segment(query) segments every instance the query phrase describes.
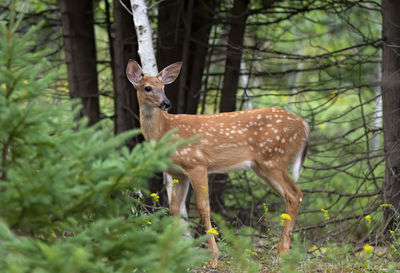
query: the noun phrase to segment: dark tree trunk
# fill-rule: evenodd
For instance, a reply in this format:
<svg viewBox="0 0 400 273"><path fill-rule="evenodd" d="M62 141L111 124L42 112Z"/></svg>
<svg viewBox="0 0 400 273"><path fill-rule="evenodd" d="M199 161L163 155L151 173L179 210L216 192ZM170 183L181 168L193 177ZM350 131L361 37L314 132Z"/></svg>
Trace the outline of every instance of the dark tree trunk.
<svg viewBox="0 0 400 273"><path fill-rule="evenodd" d="M246 23L248 11L249 0L235 0L232 8L230 26L228 38L227 51L225 69L222 91L221 90L220 112L228 112L236 110L236 97L240 73L240 68Z"/></svg>
<svg viewBox="0 0 400 273"><path fill-rule="evenodd" d="M240 73L240 69L245 30L248 11L249 0L235 0L231 13L231 17L229 30L225 69L223 84L221 93L220 112L230 112L236 110L236 97ZM210 181L214 181L210 185L210 204L213 211L217 213L222 213L225 207L224 198L227 178L228 180L228 175L224 174L217 174L210 177Z"/></svg>
<svg viewBox="0 0 400 273"><path fill-rule="evenodd" d="M165 1L159 4L158 25L158 42L157 53L158 67L161 69L172 63L179 61L183 61L183 65L180 76L177 81L166 87L166 93L172 104L171 113L196 113L199 101L204 67L208 51L208 43L209 35L213 22L214 11L217 7L217 0L199 1L192 0L188 1L177 0L175 1Z"/></svg>
<svg viewBox="0 0 400 273"><path fill-rule="evenodd" d="M178 61L182 61L182 56L184 33L184 27L182 23L182 17L185 11L184 2L186 1L178 0L173 0L169 1L164 1L159 4L158 13L158 25L157 56L158 68L160 70L173 63ZM166 94L170 101L172 106L169 112L178 113L179 89L179 77L175 82L165 87ZM185 62L182 66L186 66Z"/></svg>
<svg viewBox="0 0 400 273"><path fill-rule="evenodd" d="M210 32L214 21L213 8L215 11L218 7L218 2L215 0L210 0L206 1L194 1L192 21L191 35L189 43L190 43L187 64L188 62L186 84L183 90L185 97L184 103L185 107L185 113L192 114L196 114L200 100L202 83L203 73L208 52L208 44Z"/></svg>
<svg viewBox="0 0 400 273"><path fill-rule="evenodd" d="M108 35L109 49L111 68L113 83L113 90L115 90L115 82L116 78L115 71L115 65L114 50L115 52L114 45L114 39L112 27L111 17L111 13L109 0L104 0L105 6L105 20L107 33Z"/></svg>
<svg viewBox="0 0 400 273"><path fill-rule="evenodd" d="M115 78L115 96L114 100L115 106L115 114L114 129L116 134L136 128L140 128L139 114L139 110L136 92L131 83L127 79L125 70L129 59L139 60L137 52L138 49L136 36L132 17L128 12L121 4L119 0L114 0L114 31L115 35L113 47L114 47L114 62L113 62ZM136 138L128 141L127 145L131 148L140 140ZM129 1L125 0L124 2L127 7L131 7Z"/></svg>
<svg viewBox="0 0 400 273"><path fill-rule="evenodd" d="M94 25L92 0L60 0L60 5L62 17L62 25L66 59L67 63L68 79L70 94L70 98L81 98L83 107L81 114L88 117L90 126L100 120L99 98L96 53L94 29Z"/></svg>
<svg viewBox="0 0 400 273"><path fill-rule="evenodd" d="M383 202L394 206L385 208L385 217L388 222L387 230L394 230L399 219L400 203L400 26L400 16L397 14L400 9L400 2L396 0L382 0L382 12L383 24L382 28L383 46L382 83L383 122L384 142L386 168L383 189Z"/></svg>

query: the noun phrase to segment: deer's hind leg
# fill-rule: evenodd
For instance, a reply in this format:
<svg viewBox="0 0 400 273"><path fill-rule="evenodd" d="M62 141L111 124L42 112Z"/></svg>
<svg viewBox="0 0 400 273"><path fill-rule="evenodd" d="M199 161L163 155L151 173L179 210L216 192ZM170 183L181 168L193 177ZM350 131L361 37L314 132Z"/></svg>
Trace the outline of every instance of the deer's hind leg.
<svg viewBox="0 0 400 273"><path fill-rule="evenodd" d="M290 216L290 220L285 220L284 226L281 239L278 248L278 254L287 253L290 247L291 236L297 216L299 211L302 198L302 193L301 191L289 176L286 168L280 168L277 166L268 165L264 164L257 164L253 169L258 176L263 179L266 183L270 185L273 190L283 198L285 203L286 209L286 213Z"/></svg>

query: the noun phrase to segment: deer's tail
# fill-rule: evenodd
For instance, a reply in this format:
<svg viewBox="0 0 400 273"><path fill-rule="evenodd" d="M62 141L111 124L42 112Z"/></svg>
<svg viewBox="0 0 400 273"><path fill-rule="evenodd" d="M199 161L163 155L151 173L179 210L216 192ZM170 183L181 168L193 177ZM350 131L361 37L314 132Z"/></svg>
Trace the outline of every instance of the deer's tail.
<svg viewBox="0 0 400 273"><path fill-rule="evenodd" d="M294 161L292 172L293 178L296 183L299 178L300 174L303 164L307 151L309 140L310 131L309 126L307 123L308 122L303 121L304 126L305 140L302 144L302 145Z"/></svg>

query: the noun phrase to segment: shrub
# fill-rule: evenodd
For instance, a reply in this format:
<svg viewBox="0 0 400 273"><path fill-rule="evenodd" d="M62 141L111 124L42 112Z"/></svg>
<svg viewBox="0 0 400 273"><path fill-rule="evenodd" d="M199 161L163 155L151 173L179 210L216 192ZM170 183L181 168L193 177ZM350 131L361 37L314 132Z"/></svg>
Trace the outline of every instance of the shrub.
<svg viewBox="0 0 400 273"><path fill-rule="evenodd" d="M206 253L194 246L199 243L183 236L183 229L178 227L178 219L163 216L165 211L152 215L132 213L132 209L136 204L130 193L132 189L143 191L143 185L149 177L171 165L169 157L183 142L175 141L171 144L171 133L160 141L138 145L130 152L124 145L125 141L139 132L135 131L115 136L101 123L88 128L86 119L76 121L75 117L79 109L78 102L53 103L48 95L51 91L48 86L56 80L57 74L51 71L45 57L48 51L33 51L35 38L41 26L33 26L27 33L20 35L17 31L19 22L10 21L0 23L0 126L1 155L0 164L0 272L184 272L203 261Z"/></svg>

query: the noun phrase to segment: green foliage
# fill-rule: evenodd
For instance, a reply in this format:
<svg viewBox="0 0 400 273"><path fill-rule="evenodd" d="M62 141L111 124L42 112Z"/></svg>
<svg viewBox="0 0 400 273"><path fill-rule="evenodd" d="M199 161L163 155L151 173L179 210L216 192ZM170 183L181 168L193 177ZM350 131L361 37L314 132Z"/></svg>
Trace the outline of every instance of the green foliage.
<svg viewBox="0 0 400 273"><path fill-rule="evenodd" d="M391 247L391 253L393 257L396 261L400 261L400 228L396 228L396 230L390 232L392 236L392 240L393 240Z"/></svg>
<svg viewBox="0 0 400 273"><path fill-rule="evenodd" d="M183 237L184 230L178 226L178 218L164 217L165 211L152 215L133 216L132 211L137 202L131 196L131 190L142 190L144 184L153 174L173 166L169 156L179 147L187 142L173 139L172 132L160 141L137 145L132 152L123 146L125 141L139 132L128 132L115 137L101 123L88 128L86 119L75 121L79 109L78 102L57 104L48 102L49 86L58 75L48 71L49 65L46 60L46 51L34 51L34 37L41 27L35 26L22 36L16 33L18 23L11 22L0 22L0 141L1 145L0 180L0 272L184 272L203 261L206 256L204 251L195 247L199 242Z"/></svg>
<svg viewBox="0 0 400 273"><path fill-rule="evenodd" d="M292 239L292 247L290 253L285 254L282 256L282 260L280 262L280 268L283 273L287 273L291 272L294 273L298 273L302 272L301 269L302 262L303 264L306 259L306 252L304 246L299 243L299 241L298 234L295 234Z"/></svg>
<svg viewBox="0 0 400 273"><path fill-rule="evenodd" d="M254 232L248 228L244 228L238 233L235 232L226 225L221 217L217 215L212 216L218 223L219 228L221 232L223 240L219 245L221 249L224 254L228 255L228 259L227 263L228 267L232 272L251 273L259 272L260 267L257 261L252 258L258 257L258 253L252 250L251 237L250 235Z"/></svg>
<svg viewBox="0 0 400 273"><path fill-rule="evenodd" d="M128 220L123 218L103 219L87 224L82 232L73 237L61 238L54 237L51 241L44 241L43 239L18 237L10 233L9 229L4 224L0 224L0 238L2 242L0 252L4 258L0 263L0 272L128 272L134 272L135 269L140 271L145 270L149 272L185 272L190 267L203 261L204 252L194 247L196 241L182 237L183 229L179 227L179 220L167 217L160 219L160 217L153 217L152 225L147 225L142 216Z"/></svg>

